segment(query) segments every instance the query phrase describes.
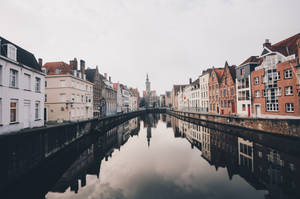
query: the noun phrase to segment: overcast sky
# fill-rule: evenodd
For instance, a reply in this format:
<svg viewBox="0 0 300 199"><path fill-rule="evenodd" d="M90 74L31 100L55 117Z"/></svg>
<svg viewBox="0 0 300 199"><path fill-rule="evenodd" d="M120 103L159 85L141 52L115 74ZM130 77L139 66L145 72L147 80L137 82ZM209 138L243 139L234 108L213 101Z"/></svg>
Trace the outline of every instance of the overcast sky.
<svg viewBox="0 0 300 199"><path fill-rule="evenodd" d="M17 44L35 54L36 58L42 57L44 62L53 61L63 61L67 62L75 57L85 60L87 66L93 68L98 65L101 73L108 73L114 82L120 82L132 87L137 87L141 91L145 89L145 77L148 72L152 89L157 90L159 94L167 90L171 90L173 84L179 84L188 83L189 77L196 78L201 74L202 70L211 66L222 67L227 59L230 64L239 64L248 57L252 55L259 55L262 50L262 44L267 37L272 44L300 32L300 0L294 0L92 0L53 0L49 1L29 0L1 0L0 7L1 29L1 36Z"/></svg>

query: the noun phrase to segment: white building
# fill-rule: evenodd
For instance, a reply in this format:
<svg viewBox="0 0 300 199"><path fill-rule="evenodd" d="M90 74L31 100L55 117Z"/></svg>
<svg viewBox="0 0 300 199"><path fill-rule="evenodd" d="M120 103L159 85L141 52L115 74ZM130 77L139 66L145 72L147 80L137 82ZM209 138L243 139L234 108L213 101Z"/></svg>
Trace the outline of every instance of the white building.
<svg viewBox="0 0 300 199"><path fill-rule="evenodd" d="M200 96L200 108L201 112L208 112L209 102L209 88L208 81L209 83L210 70L207 70L206 72L205 70L199 78Z"/></svg>
<svg viewBox="0 0 300 199"><path fill-rule="evenodd" d="M33 54L12 43L1 37L0 38L0 134L20 130L24 128L29 128L43 126L44 124L44 89L45 75L42 73L41 68Z"/></svg>
<svg viewBox="0 0 300 199"><path fill-rule="evenodd" d="M129 111L136 111L138 108L138 97L134 94L136 93L130 92L128 93L130 94L129 101Z"/></svg>
<svg viewBox="0 0 300 199"><path fill-rule="evenodd" d="M126 86L122 84L116 83L115 82L114 87L117 91L117 111L118 113L122 112L125 113L129 111L129 104L130 94L128 89L127 86Z"/></svg>

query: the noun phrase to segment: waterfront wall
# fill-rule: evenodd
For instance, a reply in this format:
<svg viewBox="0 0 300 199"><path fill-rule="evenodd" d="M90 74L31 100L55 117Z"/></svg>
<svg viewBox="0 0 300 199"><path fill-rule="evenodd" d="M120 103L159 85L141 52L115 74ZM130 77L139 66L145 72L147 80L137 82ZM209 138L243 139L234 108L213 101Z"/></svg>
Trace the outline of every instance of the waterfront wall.
<svg viewBox="0 0 300 199"><path fill-rule="evenodd" d="M231 126L250 129L258 131L288 136L299 137L300 139L300 119L274 119L252 118L244 118L232 116L228 116L211 114L198 113L188 112L173 110L167 110L167 114L174 115L190 118L196 119L207 122L221 124L225 124Z"/></svg>

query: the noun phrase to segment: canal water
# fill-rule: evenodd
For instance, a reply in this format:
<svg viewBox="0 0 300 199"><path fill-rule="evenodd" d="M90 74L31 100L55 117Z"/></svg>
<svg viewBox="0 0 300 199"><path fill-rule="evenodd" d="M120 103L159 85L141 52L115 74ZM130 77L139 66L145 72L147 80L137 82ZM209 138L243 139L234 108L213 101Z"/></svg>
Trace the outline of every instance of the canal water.
<svg viewBox="0 0 300 199"><path fill-rule="evenodd" d="M9 186L2 182L2 191L0 198L36 198L59 199L116 199L131 198L135 199L200 198L242 198L246 199L261 198L299 198L300 176L299 142L298 140L263 134L252 136L241 131L237 133L224 133L222 130L191 123L167 115L149 114L126 122L104 133L83 138L48 160L39 163L33 170L21 175L20 179L10 180ZM0 161L8 161L13 162L1 170L1 174L6 176L14 176L13 164L20 164L17 160L13 160L9 155Z"/></svg>

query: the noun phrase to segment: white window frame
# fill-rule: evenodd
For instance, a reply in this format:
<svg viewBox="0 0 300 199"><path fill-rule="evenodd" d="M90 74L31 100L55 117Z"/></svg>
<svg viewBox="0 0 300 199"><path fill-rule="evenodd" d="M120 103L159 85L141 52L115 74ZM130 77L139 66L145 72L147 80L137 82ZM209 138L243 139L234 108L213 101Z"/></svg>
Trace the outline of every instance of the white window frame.
<svg viewBox="0 0 300 199"><path fill-rule="evenodd" d="M28 90L30 91L31 89L31 75L26 73L24 73L24 80L25 88L23 89Z"/></svg>
<svg viewBox="0 0 300 199"><path fill-rule="evenodd" d="M40 118L40 103L41 102L37 101L35 103L35 120L39 120Z"/></svg>
<svg viewBox="0 0 300 199"><path fill-rule="evenodd" d="M294 112L295 110L294 104L292 103L286 103L285 106L286 112Z"/></svg>
<svg viewBox="0 0 300 199"><path fill-rule="evenodd" d="M66 81L64 80L60 80L60 87L66 87Z"/></svg>
<svg viewBox="0 0 300 199"><path fill-rule="evenodd" d="M255 77L254 80L254 84L257 85L259 84L259 77Z"/></svg>
<svg viewBox="0 0 300 199"><path fill-rule="evenodd" d="M7 44L7 56L9 59L13 59L11 60L17 61L17 49L14 45L10 44Z"/></svg>
<svg viewBox="0 0 300 199"><path fill-rule="evenodd" d="M260 90L255 90L254 94L255 98L259 98L260 96Z"/></svg>
<svg viewBox="0 0 300 199"><path fill-rule="evenodd" d="M60 102L66 102L66 94L64 93L60 93Z"/></svg>
<svg viewBox="0 0 300 199"><path fill-rule="evenodd" d="M10 123L14 123L18 122L18 100L13 99L11 100L10 101L10 105L9 109L10 107L9 111L10 110L9 114L10 116L10 121L9 119ZM11 112L12 108L11 105L13 103L17 104L16 105L13 109L14 111L15 109L15 119L16 120L12 121L12 117Z"/></svg>
<svg viewBox="0 0 300 199"><path fill-rule="evenodd" d="M2 77L3 71L3 67L4 66L0 65L0 85L3 85L3 81L2 83L3 79Z"/></svg>
<svg viewBox="0 0 300 199"><path fill-rule="evenodd" d="M288 86L286 87L285 88L285 96L289 96L293 95L293 87L292 86Z"/></svg>
<svg viewBox="0 0 300 199"><path fill-rule="evenodd" d="M18 71L14 69L10 69L9 83L9 87L12 88L18 88Z"/></svg>
<svg viewBox="0 0 300 199"><path fill-rule="evenodd" d="M41 91L41 78L37 77L35 79L35 92L40 93Z"/></svg>
<svg viewBox="0 0 300 199"><path fill-rule="evenodd" d="M286 69L288 70L284 70L284 78L287 79L293 78L292 77L292 69Z"/></svg>

